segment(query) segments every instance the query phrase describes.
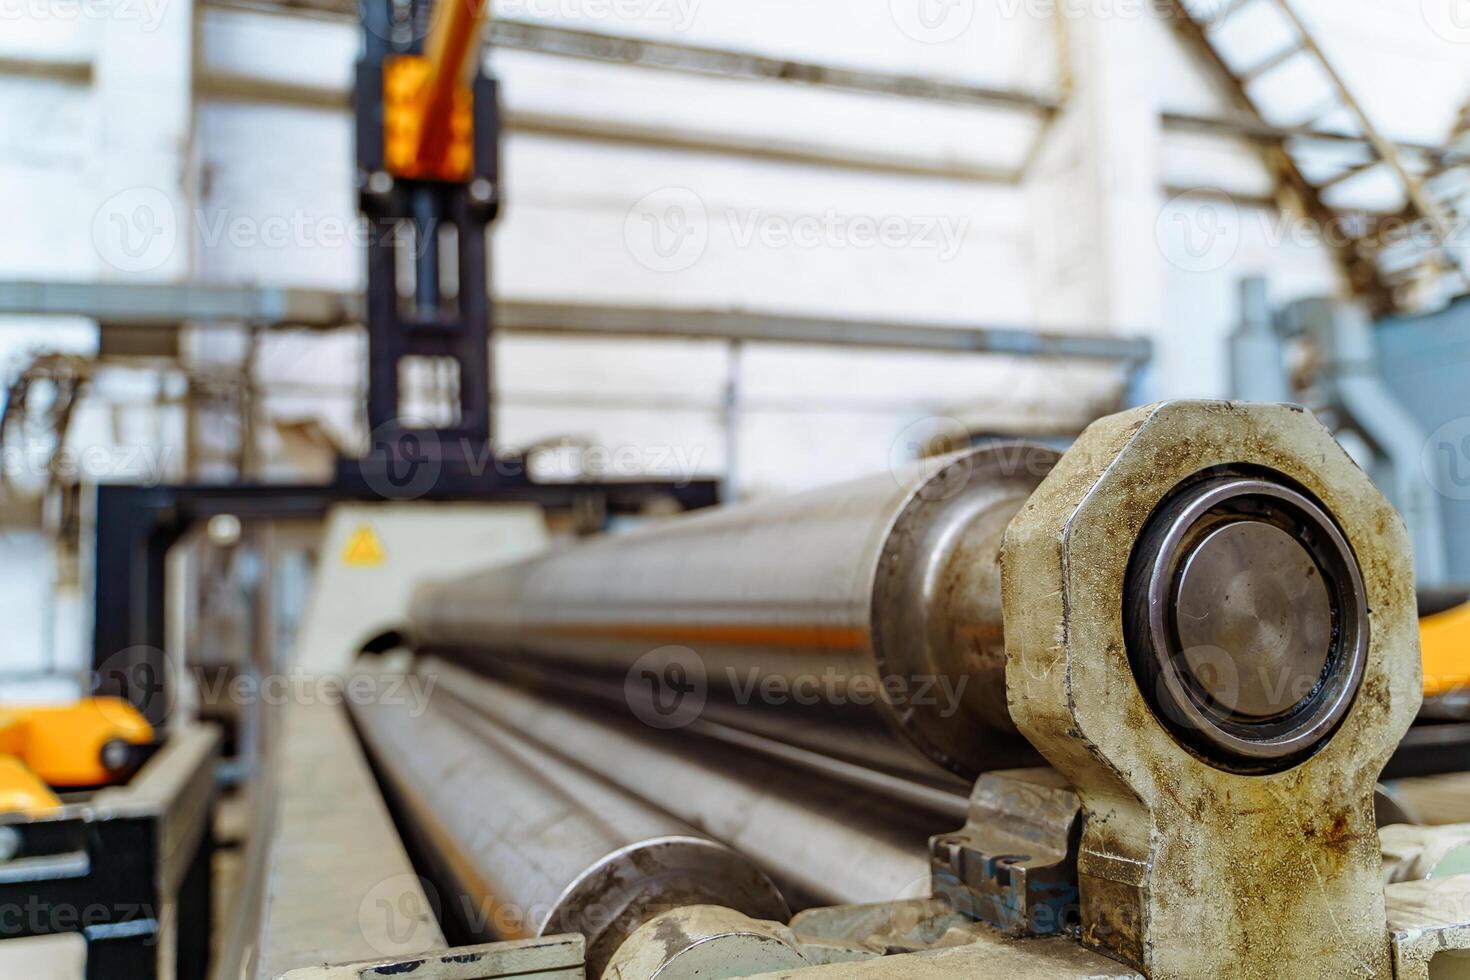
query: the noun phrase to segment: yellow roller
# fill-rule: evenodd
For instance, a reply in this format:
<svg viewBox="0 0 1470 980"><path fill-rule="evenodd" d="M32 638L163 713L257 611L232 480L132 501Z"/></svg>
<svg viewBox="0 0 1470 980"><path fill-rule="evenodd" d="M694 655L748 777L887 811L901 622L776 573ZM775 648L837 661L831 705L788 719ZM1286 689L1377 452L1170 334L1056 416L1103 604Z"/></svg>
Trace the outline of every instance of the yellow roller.
<svg viewBox="0 0 1470 980"><path fill-rule="evenodd" d="M133 750L152 744L154 730L132 704L116 698L88 698L72 704L0 707L0 812L41 813L60 804L52 789L97 786L118 780L138 758Z"/></svg>
<svg viewBox="0 0 1470 980"><path fill-rule="evenodd" d="M0 756L0 813L22 813L34 816L42 815L62 805L60 800L44 782L19 759L13 756Z"/></svg>

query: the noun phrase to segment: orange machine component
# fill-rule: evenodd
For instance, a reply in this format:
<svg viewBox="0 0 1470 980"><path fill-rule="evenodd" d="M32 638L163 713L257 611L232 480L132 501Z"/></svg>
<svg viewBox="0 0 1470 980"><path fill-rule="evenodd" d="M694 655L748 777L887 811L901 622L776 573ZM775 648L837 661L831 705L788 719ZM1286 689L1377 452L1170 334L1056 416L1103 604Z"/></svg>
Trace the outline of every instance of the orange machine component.
<svg viewBox="0 0 1470 980"><path fill-rule="evenodd" d="M151 745L154 733L151 726L131 703L115 698L89 698L68 706L23 706L0 709L0 757L13 757L49 787L80 787L101 785L112 781L135 757L134 748Z"/></svg>
<svg viewBox="0 0 1470 980"><path fill-rule="evenodd" d="M1428 697L1445 694L1470 687L1470 603L1424 618L1420 622L1421 649L1424 673L1424 695Z"/></svg>
<svg viewBox="0 0 1470 980"><path fill-rule="evenodd" d="M41 779L14 756L0 756L0 813L21 813L31 816L40 816L60 806L62 802Z"/></svg>
<svg viewBox="0 0 1470 980"><path fill-rule="evenodd" d="M463 182L471 177L474 164L474 113L472 83L486 8L485 0L440 0L423 55L401 55L385 60L383 92L385 160L389 172L401 178Z"/></svg>

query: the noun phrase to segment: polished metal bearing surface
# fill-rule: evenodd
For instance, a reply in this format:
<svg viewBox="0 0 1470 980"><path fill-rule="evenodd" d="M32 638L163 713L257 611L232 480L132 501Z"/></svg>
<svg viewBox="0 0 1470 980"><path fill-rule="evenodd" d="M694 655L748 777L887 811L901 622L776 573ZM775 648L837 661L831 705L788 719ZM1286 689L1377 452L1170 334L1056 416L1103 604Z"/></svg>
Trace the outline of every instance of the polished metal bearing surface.
<svg viewBox="0 0 1470 980"><path fill-rule="evenodd" d="M1125 628L1133 672L1152 710L1180 742L1215 766L1242 771L1277 771L1303 760L1326 741L1351 706L1363 678L1369 635L1368 611L1360 568L1348 540L1321 505L1283 476L1259 471L1204 477L1185 482L1156 509L1139 538L1130 561L1125 594Z"/></svg>

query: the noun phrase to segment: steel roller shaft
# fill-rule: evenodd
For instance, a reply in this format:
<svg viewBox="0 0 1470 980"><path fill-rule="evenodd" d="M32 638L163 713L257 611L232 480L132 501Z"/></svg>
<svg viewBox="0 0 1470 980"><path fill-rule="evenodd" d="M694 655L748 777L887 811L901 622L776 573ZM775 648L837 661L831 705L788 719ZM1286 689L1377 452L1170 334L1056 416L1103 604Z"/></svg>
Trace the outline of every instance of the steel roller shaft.
<svg viewBox="0 0 1470 980"><path fill-rule="evenodd" d="M607 711L574 710L556 702L554 688L531 692L430 659L418 668L420 674L434 679L439 693L450 693L484 716L601 775L654 806L664 810L757 861L794 902L804 906L860 904L928 894L929 877L928 838L962 823L966 797L953 797L962 815L915 806L872 792L865 792L702 739L672 739Z"/></svg>
<svg viewBox="0 0 1470 980"><path fill-rule="evenodd" d="M417 851L441 889L440 913L484 942L580 931L588 941L589 976L595 976L624 939L646 921L670 909L694 905L721 905L757 918L785 921L790 909L774 883L748 858L467 708L460 700L432 691L424 704L378 702L353 704L352 712Z"/></svg>
<svg viewBox="0 0 1470 980"><path fill-rule="evenodd" d="M1006 526L1058 458L1052 451L1027 443L999 442L974 450L907 465L883 475L785 499L697 514L653 529L569 546L519 564L421 588L414 600L411 629L415 645L482 670L530 670L566 692L622 701L655 726L672 728L697 716L880 770L934 783L1040 759L1011 723L1006 701L999 554Z"/></svg>
<svg viewBox="0 0 1470 980"><path fill-rule="evenodd" d="M480 671L529 672L567 696L594 695L621 703L653 728L713 723L931 785L993 769L1034 765L1040 758L1012 722L1011 699L1024 704L1043 679L1023 675L1008 654L1006 633L1048 598L1016 593L1027 576L1006 554L1038 502L1067 490L1078 473L1114 469L1137 457L1194 465L1159 501L1110 525L1128 561L1081 565L1118 615L1132 676L1150 709L1179 741L1215 766L1252 772L1288 769L1323 746L1358 696L1371 630L1361 567L1336 517L1299 478L1317 461L1212 442L1213 423L1243 413L1278 426L1296 420L1294 408L1180 401L1150 408L1154 416L1187 420L1175 431L1124 441L1111 459L1089 458L1088 434L1108 433L1130 415L1100 420L1065 457L1025 443L1000 442L793 498L692 515L645 531L564 547L528 561L420 590L413 603L411 632L420 651L441 652Z"/></svg>

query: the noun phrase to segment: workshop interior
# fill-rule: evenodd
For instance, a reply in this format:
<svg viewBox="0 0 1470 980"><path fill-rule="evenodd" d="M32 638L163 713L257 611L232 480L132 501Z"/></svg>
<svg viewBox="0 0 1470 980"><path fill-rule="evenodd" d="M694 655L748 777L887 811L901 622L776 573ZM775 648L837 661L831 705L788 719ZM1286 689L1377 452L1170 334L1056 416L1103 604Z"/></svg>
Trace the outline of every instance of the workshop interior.
<svg viewBox="0 0 1470 980"><path fill-rule="evenodd" d="M0 0L0 183L8 206L0 260L0 977L54 980L949 980L953 978L1470 979L1470 6L1451 0Z"/></svg>

